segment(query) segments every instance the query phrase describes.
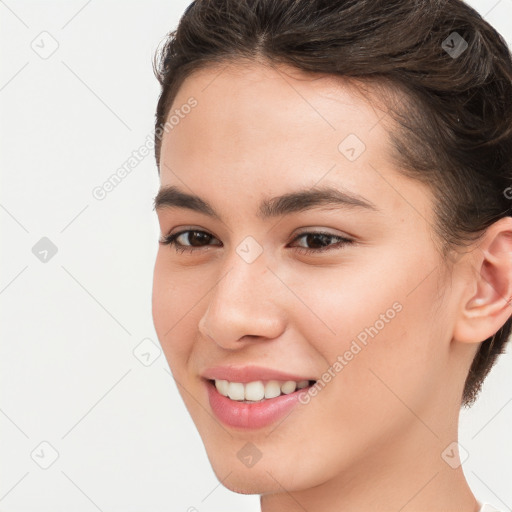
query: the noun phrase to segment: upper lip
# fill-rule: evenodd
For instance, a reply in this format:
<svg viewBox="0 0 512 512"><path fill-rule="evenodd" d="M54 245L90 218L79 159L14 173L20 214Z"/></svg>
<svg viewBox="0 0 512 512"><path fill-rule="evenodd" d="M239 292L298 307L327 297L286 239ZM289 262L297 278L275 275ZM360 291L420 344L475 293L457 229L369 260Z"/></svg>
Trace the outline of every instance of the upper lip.
<svg viewBox="0 0 512 512"><path fill-rule="evenodd" d="M232 382L244 383L261 380L295 381L310 380L316 380L304 375L292 374L269 368L252 365L246 366L217 366L206 369L201 374L202 378L213 380L226 380Z"/></svg>

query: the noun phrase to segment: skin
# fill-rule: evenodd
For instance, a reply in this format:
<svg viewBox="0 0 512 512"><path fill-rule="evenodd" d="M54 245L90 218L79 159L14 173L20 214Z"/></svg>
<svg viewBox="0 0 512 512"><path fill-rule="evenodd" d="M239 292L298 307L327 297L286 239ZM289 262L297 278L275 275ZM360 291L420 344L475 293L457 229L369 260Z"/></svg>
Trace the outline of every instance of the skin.
<svg viewBox="0 0 512 512"><path fill-rule="evenodd" d="M393 129L383 107L378 108L342 79L309 76L291 67L239 62L201 69L188 77L179 89L171 110L185 104L192 95L199 104L163 137L160 168L161 186L175 185L208 201L221 216L221 221L187 209L163 207L156 210L162 235L186 229L205 231L213 236L194 253L177 253L174 247L160 244L154 270L152 319L178 388L205 445L211 465L222 484L235 492L260 494L263 512L304 510L341 511L478 511L478 505L459 466L453 469L440 455L456 439L463 383L480 342L497 331L511 314L506 298L511 296L511 218L503 219L488 229L484 236L448 269L434 242L433 195L426 186L403 176L393 163L387 130ZM403 308L307 405L299 404L281 424L253 431L235 429L220 424L213 415L200 372L211 366L254 364L320 378L365 327L371 326L397 301ZM372 202L379 210L318 208L263 221L256 216L260 200L301 188L335 184ZM320 247L296 235L317 230L352 238L356 243L335 248L337 239L327 239L330 251L308 255L297 253L297 247ZM350 132L363 141L367 149L352 163L337 148ZM250 264L235 251L246 236L253 236L264 252ZM254 443L263 457L249 469L236 456L247 442ZM185 234L179 241L190 246L192 242Z"/></svg>

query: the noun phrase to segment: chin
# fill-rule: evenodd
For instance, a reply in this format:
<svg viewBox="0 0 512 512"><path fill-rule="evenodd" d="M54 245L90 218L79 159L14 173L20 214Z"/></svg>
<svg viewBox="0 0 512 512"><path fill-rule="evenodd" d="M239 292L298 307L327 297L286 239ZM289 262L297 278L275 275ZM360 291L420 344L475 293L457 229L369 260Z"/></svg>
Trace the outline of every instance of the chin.
<svg viewBox="0 0 512 512"><path fill-rule="evenodd" d="M246 467L236 458L227 457L225 452L221 454L217 453L208 454L209 461L216 476L222 485L233 492L241 494L256 494L260 495L281 492L284 488L290 491L299 491L322 483L325 476L321 471L315 472L309 468L304 472L291 461L270 458L265 461L263 458L252 467ZM316 478L312 477L316 472Z"/></svg>
<svg viewBox="0 0 512 512"><path fill-rule="evenodd" d="M233 492L240 494L252 495L256 494L260 495L282 491L282 486L270 475L271 471L267 473L263 467L259 469L254 468L245 468L243 469L230 467L223 465L217 468L213 465L212 467L217 478L221 482L224 487ZM285 481L282 485L286 487L289 482Z"/></svg>

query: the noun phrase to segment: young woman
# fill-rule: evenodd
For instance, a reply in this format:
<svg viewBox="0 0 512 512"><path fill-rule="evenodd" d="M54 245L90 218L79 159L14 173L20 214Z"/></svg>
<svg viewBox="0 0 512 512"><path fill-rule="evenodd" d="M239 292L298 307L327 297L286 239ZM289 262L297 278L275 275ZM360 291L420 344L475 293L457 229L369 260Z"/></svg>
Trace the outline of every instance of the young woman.
<svg viewBox="0 0 512 512"><path fill-rule="evenodd" d="M162 88L156 115L155 144L161 187L154 201L162 235L154 272L153 315L156 331L183 399L199 431L215 473L224 486L238 493L260 494L262 512L317 511L474 512L494 509L475 498L463 475L457 435L459 408L472 405L496 357L503 352L511 330L512 264L512 59L504 39L469 6L458 0L198 0L192 3L157 55L156 69Z"/></svg>

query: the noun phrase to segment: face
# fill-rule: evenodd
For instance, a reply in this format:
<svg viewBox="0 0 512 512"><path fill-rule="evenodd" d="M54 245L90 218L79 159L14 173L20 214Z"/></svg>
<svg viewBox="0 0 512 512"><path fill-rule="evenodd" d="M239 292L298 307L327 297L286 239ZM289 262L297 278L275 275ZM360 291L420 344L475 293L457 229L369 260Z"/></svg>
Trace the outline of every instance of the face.
<svg viewBox="0 0 512 512"><path fill-rule="evenodd" d="M452 302L441 273L442 261L432 238L433 206L430 189L401 175L392 163L386 115L347 83L327 77L311 78L292 68L235 64L197 71L184 81L170 111L176 117L163 137L160 169L161 185L157 213L162 236L178 234L174 245L160 244L154 271L153 314L155 328L182 397L203 440L214 471L227 487L238 492L257 493L306 489L329 481L345 472L364 471L407 440L431 443L435 439L411 411L435 422L454 387L449 367ZM168 192L172 188L203 201Z"/></svg>

